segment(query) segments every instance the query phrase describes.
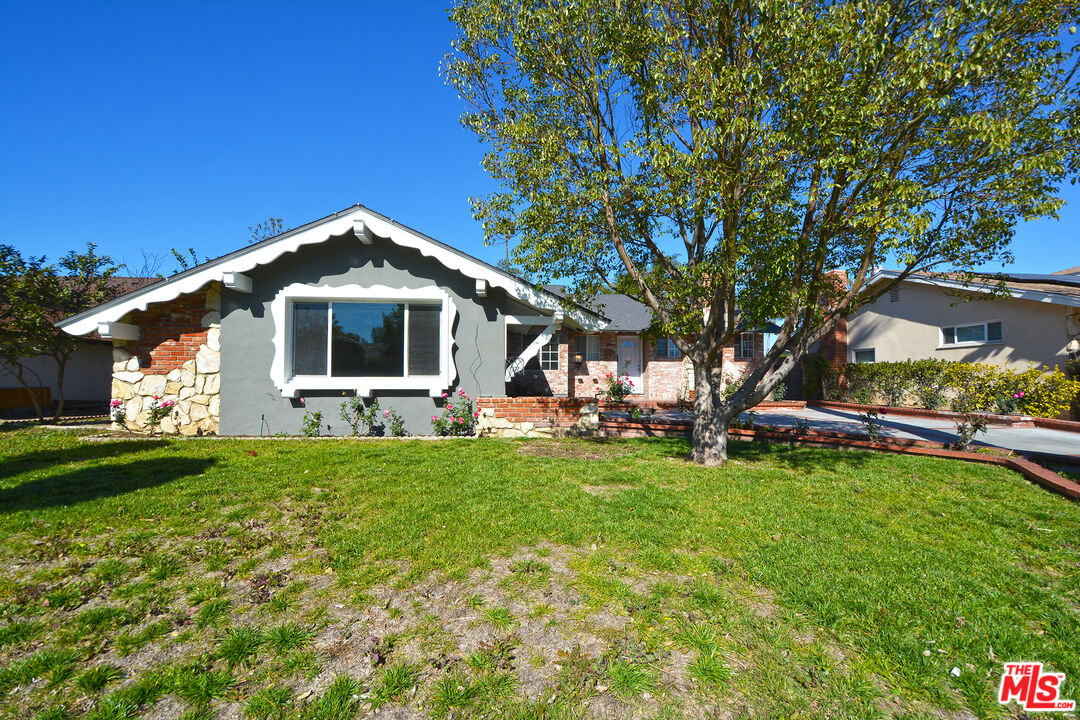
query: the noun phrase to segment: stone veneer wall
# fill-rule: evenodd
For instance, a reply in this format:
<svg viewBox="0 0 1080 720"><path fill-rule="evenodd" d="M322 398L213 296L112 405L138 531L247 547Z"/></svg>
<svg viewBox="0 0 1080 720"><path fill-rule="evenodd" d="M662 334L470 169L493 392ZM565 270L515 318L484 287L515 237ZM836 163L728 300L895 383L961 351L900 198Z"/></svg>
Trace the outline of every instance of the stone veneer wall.
<svg viewBox="0 0 1080 720"><path fill-rule="evenodd" d="M220 416L220 324L221 288L215 283L201 291L182 296L170 302L153 305L145 311L133 312L121 321L140 327L140 338L136 341L113 341L113 367L112 398L123 400L126 414L126 428L145 432L150 406L155 396L176 401L173 413L161 421L160 429L166 434L198 435L218 433Z"/></svg>

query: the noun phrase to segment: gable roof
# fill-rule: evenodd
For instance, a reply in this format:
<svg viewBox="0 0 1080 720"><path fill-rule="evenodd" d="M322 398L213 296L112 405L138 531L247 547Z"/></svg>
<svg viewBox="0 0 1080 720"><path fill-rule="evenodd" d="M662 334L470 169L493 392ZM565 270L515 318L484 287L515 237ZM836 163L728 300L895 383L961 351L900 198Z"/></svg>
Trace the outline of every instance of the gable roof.
<svg viewBox="0 0 1080 720"><path fill-rule="evenodd" d="M1069 275L1080 275L1080 266L1075 267L1057 271L1049 274L1054 276Z"/></svg>
<svg viewBox="0 0 1080 720"><path fill-rule="evenodd" d="M241 273L273 262L285 254L298 251L301 247L322 243L333 237L354 233L362 243L376 237L389 240L397 245L418 250L424 256L433 258L447 268L506 291L509 295L538 309L553 311L564 310L566 318L572 324L589 330L600 329L608 320L597 312L576 304L565 308L559 295L536 287L524 280L358 204L333 214L278 235L226 254L167 278L129 292L90 310L79 313L57 323L60 328L73 335L81 335L96 331L98 323L117 321L130 312L144 310L151 304L170 301L184 294L195 292L211 281L224 281L226 274Z"/></svg>
<svg viewBox="0 0 1080 720"><path fill-rule="evenodd" d="M980 293L990 293L995 291L995 285L1001 281L1010 292L1009 297L1047 303L1076 307L1080 307L1080 277L1076 277L1065 271L1061 273L1047 274L1021 274L991 273L976 274L976 280L966 286L956 275L910 275L904 282L931 285L952 290ZM868 286L881 281L893 279L899 276L900 272L881 270L868 280ZM986 279L984 283L978 283L978 278Z"/></svg>

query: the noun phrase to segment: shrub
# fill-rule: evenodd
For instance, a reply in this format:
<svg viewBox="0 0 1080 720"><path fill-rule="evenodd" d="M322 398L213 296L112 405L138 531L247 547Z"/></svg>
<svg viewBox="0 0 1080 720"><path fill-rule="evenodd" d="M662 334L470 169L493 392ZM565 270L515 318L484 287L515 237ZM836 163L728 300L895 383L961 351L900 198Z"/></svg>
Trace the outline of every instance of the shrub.
<svg viewBox="0 0 1080 720"><path fill-rule="evenodd" d="M633 392L634 384L630 379L628 370L621 375L613 373L608 373L605 377L606 388L603 391L604 399L610 402L622 402L627 396ZM627 370L629 367L629 359L627 362Z"/></svg>
<svg viewBox="0 0 1080 720"><path fill-rule="evenodd" d="M1049 371L1039 365L1020 372L991 365L940 360L909 361L848 364L841 371L848 384L847 396L862 404L869 404L879 395L891 406L902 404L909 394L926 409L936 409L948 403L953 411L964 413L977 412L1019 413L1043 417L1056 417L1066 411L1080 394L1080 381L1070 379L1056 367ZM830 374L834 385L839 375L834 372Z"/></svg>
<svg viewBox="0 0 1080 720"><path fill-rule="evenodd" d="M322 411L306 411L303 419L301 431L304 436L311 437L318 437L322 422Z"/></svg>
<svg viewBox="0 0 1080 720"><path fill-rule="evenodd" d="M465 393L463 389L459 389L454 397L450 397L447 393L443 393L442 397L448 399L441 415L433 415L431 419L433 430L439 436L470 436L475 434L479 411L475 409L473 399Z"/></svg>
<svg viewBox="0 0 1080 720"><path fill-rule="evenodd" d="M787 394L787 385L783 382L779 382L772 391L772 396L774 401L783 401Z"/></svg>
<svg viewBox="0 0 1080 720"><path fill-rule="evenodd" d="M340 416L344 422L350 426L353 436L382 436L385 431L385 425L380 418L380 408L378 398L372 398L366 405L363 398L358 394L342 402L340 408Z"/></svg>

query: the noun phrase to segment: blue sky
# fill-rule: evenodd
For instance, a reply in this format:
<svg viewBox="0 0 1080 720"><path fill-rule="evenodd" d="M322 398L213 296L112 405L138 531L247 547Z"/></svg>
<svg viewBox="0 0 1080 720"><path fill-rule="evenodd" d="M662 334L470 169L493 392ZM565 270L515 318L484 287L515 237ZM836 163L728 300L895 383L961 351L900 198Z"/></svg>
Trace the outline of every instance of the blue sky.
<svg viewBox="0 0 1080 720"><path fill-rule="evenodd" d="M142 262L141 250L166 256L169 247L194 247L200 256L214 256L247 244L249 227L273 214L294 227L358 202L493 263L504 249L483 246L480 226L471 217L468 199L493 187L479 165L484 148L459 125L460 103L438 74L453 31L443 3L405 2L56 3L0 2L0 197L0 242L53 258L88 241L137 269ZM1061 220L1027 223L1016 232L1014 272L1046 272L1080 264L1080 187L1067 186ZM161 270L174 269L170 258Z"/></svg>

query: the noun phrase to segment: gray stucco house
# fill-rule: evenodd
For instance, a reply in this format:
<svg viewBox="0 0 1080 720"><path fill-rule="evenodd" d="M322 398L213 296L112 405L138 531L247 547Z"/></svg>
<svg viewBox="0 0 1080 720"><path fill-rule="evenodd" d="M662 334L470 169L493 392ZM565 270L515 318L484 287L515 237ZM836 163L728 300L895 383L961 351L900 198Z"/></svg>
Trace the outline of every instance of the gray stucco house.
<svg viewBox="0 0 1080 720"><path fill-rule="evenodd" d="M410 433L430 433L430 418L440 410L443 394L461 388L471 395L504 396L508 383L542 352L567 341L571 332L595 333L610 323L599 311L579 306L362 206L358 205L225 255L61 321L60 328L79 336L96 332L112 342L112 394L133 427L142 427L154 397L175 402L175 414L161 423L164 431L191 434L263 435L298 431L305 411L319 410L335 435L347 430L337 416L343 396L374 396L403 415ZM526 330L527 343L508 354L508 330Z"/></svg>

